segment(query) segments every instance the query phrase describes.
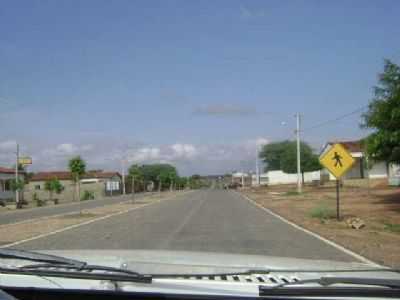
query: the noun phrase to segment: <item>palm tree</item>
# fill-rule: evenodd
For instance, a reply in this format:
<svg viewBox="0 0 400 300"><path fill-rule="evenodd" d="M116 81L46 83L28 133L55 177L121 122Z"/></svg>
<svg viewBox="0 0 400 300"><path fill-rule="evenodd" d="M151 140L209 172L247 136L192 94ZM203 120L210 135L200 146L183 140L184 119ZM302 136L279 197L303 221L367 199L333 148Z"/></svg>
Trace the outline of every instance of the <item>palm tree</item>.
<svg viewBox="0 0 400 300"><path fill-rule="evenodd" d="M45 184L44 188L49 192L49 200L52 201L53 199L53 194L54 192L58 194L63 190L63 187L59 180L57 178L53 178L53 179L46 181Z"/></svg>
<svg viewBox="0 0 400 300"><path fill-rule="evenodd" d="M80 196L80 180L85 173L86 169L86 164L84 160L79 156L77 156L70 159L68 164L70 172L71 172L73 181L74 181L75 185L75 192L78 198L79 203L81 199ZM81 206L80 208L80 215L81 213Z"/></svg>

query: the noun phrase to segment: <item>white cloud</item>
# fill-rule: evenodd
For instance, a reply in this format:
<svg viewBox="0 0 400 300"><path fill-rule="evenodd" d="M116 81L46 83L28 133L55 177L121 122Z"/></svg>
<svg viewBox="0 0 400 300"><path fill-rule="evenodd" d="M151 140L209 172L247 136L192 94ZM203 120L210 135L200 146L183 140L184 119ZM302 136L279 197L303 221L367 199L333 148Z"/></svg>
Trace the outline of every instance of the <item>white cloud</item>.
<svg viewBox="0 0 400 300"><path fill-rule="evenodd" d="M76 153L77 149L78 148L74 145L69 143L62 143L64 144L60 144L56 147L56 151L60 154L64 154L68 155Z"/></svg>
<svg viewBox="0 0 400 300"><path fill-rule="evenodd" d="M70 143L62 143L57 145L53 148L49 148L44 150L44 154L50 156L66 156L82 154L90 151L93 150L93 145L89 144L81 145L77 145Z"/></svg>
<svg viewBox="0 0 400 300"><path fill-rule="evenodd" d="M0 151L11 151L16 149L16 144L18 143L14 140L7 140L0 143Z"/></svg>
<svg viewBox="0 0 400 300"><path fill-rule="evenodd" d="M130 151L131 153L128 154L128 161L131 162L139 163L147 161L157 160L161 159L160 150L160 148L156 147L143 147L138 149Z"/></svg>
<svg viewBox="0 0 400 300"><path fill-rule="evenodd" d="M262 146L268 144L269 142L269 140L265 138L259 137L261 138L257 138L255 141L255 144L258 146Z"/></svg>
<svg viewBox="0 0 400 300"><path fill-rule="evenodd" d="M179 159L179 158L190 159L196 156L198 152L194 145L190 144L183 144L177 143L170 146L173 151L174 156Z"/></svg>
<svg viewBox="0 0 400 300"><path fill-rule="evenodd" d="M179 142L161 145L133 145L127 150L116 144L100 141L82 144L68 143L64 142L44 149L38 145L34 147L30 147L29 155L34 156L34 163L31 167L31 170L63 170L67 169L68 159L74 155L81 155L87 162L88 169L121 170L121 160L126 158L126 166L135 163L141 164L158 163L169 163L175 165L181 175L190 175L195 173L204 174L220 174L237 170L250 171L255 169L256 145L262 145L269 142L265 137L256 137L252 139L243 140L227 144L195 144ZM2 158L0 153L0 159L5 166L11 163Z"/></svg>

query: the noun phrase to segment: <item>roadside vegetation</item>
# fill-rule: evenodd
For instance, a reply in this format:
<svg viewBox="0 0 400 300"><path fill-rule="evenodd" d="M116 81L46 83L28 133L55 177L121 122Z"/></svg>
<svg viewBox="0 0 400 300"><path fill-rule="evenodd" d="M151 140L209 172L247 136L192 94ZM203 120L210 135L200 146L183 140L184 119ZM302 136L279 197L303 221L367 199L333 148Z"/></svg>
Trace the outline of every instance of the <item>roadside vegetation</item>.
<svg viewBox="0 0 400 300"><path fill-rule="evenodd" d="M321 204L311 209L310 214L311 217L313 218L320 219L318 220L322 223L330 219L334 219L336 218L336 214L335 210L323 204Z"/></svg>
<svg viewBox="0 0 400 300"><path fill-rule="evenodd" d="M63 191L64 187L63 186L57 178L54 178L50 180L45 182L45 187L44 185L45 190L49 192L49 201L53 201L55 205L58 204L58 199L54 199L53 197L54 193L59 194Z"/></svg>
<svg viewBox="0 0 400 300"><path fill-rule="evenodd" d="M340 220L336 220L336 195L334 182L327 182L320 186L312 185L305 185L302 194L294 193L294 186L275 186L254 188L244 192L252 199L295 223L320 234L378 263L393 267L400 267L400 197L400 187L389 187L387 179L379 180L365 179L363 184L362 181L343 179L340 193ZM400 67L387 59L384 63L383 73L379 74L377 85L374 89L374 97L371 101L366 112L362 115L360 126L368 129L373 132L363 140L367 167L371 167L376 162L383 161L388 163L400 164ZM265 145L260 153L260 157L267 165L267 170L281 170L291 173L296 172L296 160L295 143L289 140ZM301 167L303 172L316 170L320 169L318 158L306 143L301 143Z"/></svg>
<svg viewBox="0 0 400 300"><path fill-rule="evenodd" d="M297 173L297 146L295 141L290 141L286 140L286 141L271 143L264 145L259 155L261 159L262 159L266 166L265 171L281 170L286 173ZM303 141L300 145L302 180L304 184L304 173L307 172L316 171L321 169L321 166L319 162L318 155L314 153L310 145L304 142Z"/></svg>

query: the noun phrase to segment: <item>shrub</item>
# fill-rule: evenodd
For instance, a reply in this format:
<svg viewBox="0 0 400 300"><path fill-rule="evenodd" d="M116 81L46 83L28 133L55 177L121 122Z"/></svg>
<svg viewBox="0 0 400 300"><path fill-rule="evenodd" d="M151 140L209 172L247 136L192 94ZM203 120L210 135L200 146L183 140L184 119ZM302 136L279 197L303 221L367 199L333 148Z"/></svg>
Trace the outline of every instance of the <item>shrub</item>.
<svg viewBox="0 0 400 300"><path fill-rule="evenodd" d="M328 219L332 219L336 218L336 214L335 210L324 205L320 205L320 206L315 207L311 210L310 215L312 218L316 218L318 219L322 222Z"/></svg>
<svg viewBox="0 0 400 300"><path fill-rule="evenodd" d="M397 224L386 222L384 224L384 230L385 230L395 233L400 233L400 224Z"/></svg>
<svg viewBox="0 0 400 300"><path fill-rule="evenodd" d="M94 196L94 192L92 191L85 190L82 196L82 200L84 201L87 200L91 200L95 198Z"/></svg>
<svg viewBox="0 0 400 300"><path fill-rule="evenodd" d="M283 195L288 196L294 196L302 194L296 191L288 191Z"/></svg>
<svg viewBox="0 0 400 300"><path fill-rule="evenodd" d="M46 205L46 201L39 198L36 192L35 192L32 197L34 202L35 202L37 207L45 206Z"/></svg>

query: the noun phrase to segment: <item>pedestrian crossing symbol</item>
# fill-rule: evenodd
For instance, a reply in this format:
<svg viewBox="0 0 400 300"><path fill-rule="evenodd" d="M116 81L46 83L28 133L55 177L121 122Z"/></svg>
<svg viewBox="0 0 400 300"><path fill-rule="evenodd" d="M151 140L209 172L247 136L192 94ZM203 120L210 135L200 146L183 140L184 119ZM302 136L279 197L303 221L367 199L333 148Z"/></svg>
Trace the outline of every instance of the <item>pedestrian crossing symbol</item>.
<svg viewBox="0 0 400 300"><path fill-rule="evenodd" d="M341 144L337 143L337 144L332 145L330 149L321 155L320 159L320 163L326 168L327 168L330 173L334 175L337 179L341 177L352 167L355 162L354 158L351 155Z"/></svg>

